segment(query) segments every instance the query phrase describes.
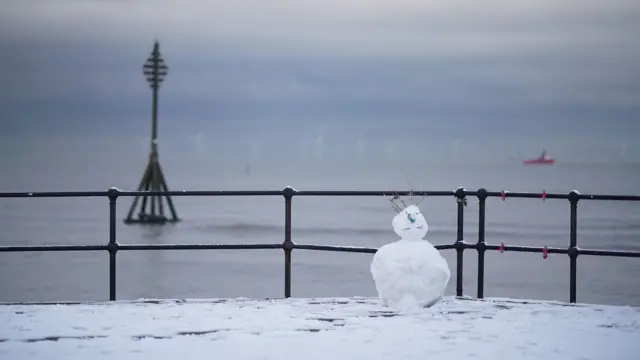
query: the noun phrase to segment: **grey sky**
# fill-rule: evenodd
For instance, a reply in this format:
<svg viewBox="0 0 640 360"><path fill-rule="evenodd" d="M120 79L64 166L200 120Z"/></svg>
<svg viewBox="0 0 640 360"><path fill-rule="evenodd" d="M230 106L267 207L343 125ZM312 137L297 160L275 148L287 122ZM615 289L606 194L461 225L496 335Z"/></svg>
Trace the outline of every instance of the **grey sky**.
<svg viewBox="0 0 640 360"><path fill-rule="evenodd" d="M453 141L461 137L527 130L534 137L558 131L564 136L606 136L632 139L640 134L640 2L631 0L507 1L347 0L303 1L123 0L17 0L3 3L0 13L0 126L9 132L129 132L140 134L148 133L150 92L143 79L140 67L151 49L152 41L157 37L171 72L161 92L161 131L194 134L211 131L232 134L240 131L281 134L287 131L316 138L339 129L351 137L372 140L389 135L390 128L405 128L408 133L446 136Z"/></svg>

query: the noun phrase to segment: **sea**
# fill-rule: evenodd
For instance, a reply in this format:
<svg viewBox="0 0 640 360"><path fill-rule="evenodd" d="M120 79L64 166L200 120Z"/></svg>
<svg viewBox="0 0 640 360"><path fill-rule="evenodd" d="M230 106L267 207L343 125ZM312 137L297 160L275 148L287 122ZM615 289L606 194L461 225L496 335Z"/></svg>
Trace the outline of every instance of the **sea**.
<svg viewBox="0 0 640 360"><path fill-rule="evenodd" d="M399 146L380 157L361 148L357 155L333 153L330 145L323 152L311 151L303 156L294 148L268 153L269 146L226 148L204 141L208 138L198 135L189 139L190 147L170 139L159 144L161 165L171 190L280 190L286 186L307 190L453 190L459 186L474 190L508 191L605 193L639 195L640 163L619 161L562 161L550 166L524 166L520 159L470 160L462 154L447 157L411 156ZM117 254L117 295L119 299L159 298L282 297L284 293L284 251L274 250L158 251L122 251ZM112 135L99 138L33 136L30 140L4 141L0 161L0 191L49 191L104 190L111 186L130 191L137 187L148 158L148 137L125 138ZM124 244L214 244L281 243L284 239L284 199L280 196L264 197L173 197L180 223L159 226L127 225L122 221L134 199L123 197L117 200L117 240ZM76 301L107 300L109 296L108 254L104 252L59 252L51 253L0 253L0 301ZM104 198L0 198L0 245L106 244L109 239L108 199ZM386 197L294 197L292 240L297 243L377 247L398 239L390 226L394 211ZM569 203L564 199L488 199L486 210L486 242L493 244L569 247ZM516 253L491 251L486 254L485 296L569 301L569 256L552 254L544 260L542 253ZM369 269L371 254L324 252L293 250L292 295L296 297L376 296L375 288ZM578 210L578 245L584 249L640 250L640 203L582 200ZM640 306L640 259L584 256L578 258L577 293L578 302ZM427 197L423 199L405 199L406 203L419 201L430 227L426 239L433 244L452 244L456 238L456 200L452 197ZM477 252L466 250L464 260L464 295L476 296ZM477 242L478 218L477 198L470 197L465 211L464 236L467 242ZM453 274L446 294L455 294L455 251L442 251ZM248 156L236 156L233 161L225 159L238 151Z"/></svg>

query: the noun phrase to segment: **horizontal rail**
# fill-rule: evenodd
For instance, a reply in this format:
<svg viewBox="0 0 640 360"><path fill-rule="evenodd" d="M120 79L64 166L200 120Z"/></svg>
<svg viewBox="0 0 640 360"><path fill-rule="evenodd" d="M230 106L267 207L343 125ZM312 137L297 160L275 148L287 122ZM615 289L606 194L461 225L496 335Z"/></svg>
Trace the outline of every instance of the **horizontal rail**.
<svg viewBox="0 0 640 360"><path fill-rule="evenodd" d="M557 193L544 193L516 192L491 192L487 191L486 196L489 197L502 197L504 193L505 198L540 198L544 197L548 199L561 199L568 200L571 196L571 192L567 194ZM577 194L577 200L591 200L614 201L640 201L640 196L636 195L608 195L586 194ZM472 196L481 196L479 191L465 191L465 195Z"/></svg>
<svg viewBox="0 0 640 360"><path fill-rule="evenodd" d="M362 247L342 246L321 245L309 244L295 244L293 248L302 250L325 251L339 252L352 253L368 253L373 254L378 250L375 248Z"/></svg>
<svg viewBox="0 0 640 360"><path fill-rule="evenodd" d="M487 250L498 250L502 247L503 251L519 252L532 253L542 253L545 249L550 254L554 253L557 254L568 254L569 249L565 248L543 247L530 246L510 245L503 245L505 246L498 245L482 244L464 243L464 249L473 249L477 250L481 248L485 248Z"/></svg>
<svg viewBox="0 0 640 360"><path fill-rule="evenodd" d="M120 244L118 246L118 250L144 251L145 250L245 250L250 249L254 250L273 249L282 249L282 244Z"/></svg>
<svg viewBox="0 0 640 360"><path fill-rule="evenodd" d="M391 196L395 195L400 196L434 196L438 197L447 196L454 196L456 192L452 191L409 191L405 190L401 191L386 190L368 191L358 190L360 191L340 190L311 191L305 190L296 190L294 194L297 196L337 196L341 197L352 196Z"/></svg>
<svg viewBox="0 0 640 360"><path fill-rule="evenodd" d="M0 198L46 198L69 197L108 197L108 191L74 191L72 192L0 192Z"/></svg>
<svg viewBox="0 0 640 360"><path fill-rule="evenodd" d="M473 191L462 189L461 193L457 191L395 190L298 190L287 188L283 190L248 190L226 191L191 190L177 191L121 191L115 188L105 191L77 191L55 192L0 192L0 198L46 198L69 197L107 197L112 196L123 197L146 196L262 196L282 196L287 191L291 191L291 196L336 196L340 197L357 196L431 196L435 197L456 196L483 196L487 197L524 198L569 199L572 193L536 193L532 192L488 191L479 190ZM627 201L640 201L640 195L583 194L575 193L578 200Z"/></svg>
<svg viewBox="0 0 640 360"><path fill-rule="evenodd" d="M38 245L16 246L8 246L2 245L0 248L0 252L64 252L87 251L95 251L108 250L108 245Z"/></svg>
<svg viewBox="0 0 640 360"><path fill-rule="evenodd" d="M282 249L284 244L118 244L116 248L120 251L170 250L257 250ZM23 246L1 245L0 252L65 252L88 251L109 251L109 245L41 245ZM549 254L568 254L571 248L538 247L531 246L478 244L462 242L464 249L472 249L477 250L482 247L488 250L502 250L506 252L541 253L546 249ZM354 253L368 253L373 255L379 248L309 244L298 244L294 243L292 248L302 250ZM583 249L577 248L576 252L580 255L619 257L640 257L640 251L627 251L596 249ZM456 248L456 244L441 244L433 246L439 250L448 250Z"/></svg>
<svg viewBox="0 0 640 360"><path fill-rule="evenodd" d="M114 195L120 197L147 196L237 196L282 196L282 190L268 190L256 191L252 190L232 191L142 191L121 191L116 189L115 191L89 191L67 192L10 192L0 193L0 198L41 198L64 197L106 197Z"/></svg>
<svg viewBox="0 0 640 360"><path fill-rule="evenodd" d="M255 250L266 249L282 249L282 244L121 244L115 243L115 245L43 245L21 246L0 246L0 252L53 252L76 251L94 251L98 250L111 251L169 250L236 250L251 249Z"/></svg>
<svg viewBox="0 0 640 360"><path fill-rule="evenodd" d="M628 251L609 250L587 249L578 249L578 254L583 255L599 256L612 257L623 257L636 258L640 258L640 252Z"/></svg>

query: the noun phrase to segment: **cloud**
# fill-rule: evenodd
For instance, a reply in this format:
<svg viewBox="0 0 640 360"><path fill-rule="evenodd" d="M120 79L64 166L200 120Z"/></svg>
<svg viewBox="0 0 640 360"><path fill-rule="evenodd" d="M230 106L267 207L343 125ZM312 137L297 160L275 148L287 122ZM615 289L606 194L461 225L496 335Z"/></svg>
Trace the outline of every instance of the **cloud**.
<svg viewBox="0 0 640 360"><path fill-rule="evenodd" d="M605 121L615 121L623 133L638 132L640 64L640 3L631 1L577 1L489 0L481 3L469 1L385 0L268 1L140 0L121 1L27 0L5 3L0 16L0 89L0 112L10 115L0 120L3 129L40 129L64 131L75 129L148 133L150 113L150 91L140 71L155 38L160 40L162 52L171 70L160 92L161 133L198 132L222 137L242 131L247 136L277 136L292 132L304 138L299 154L314 152L315 130L306 130L315 122L335 127L323 134L333 143L321 152L328 157L339 138L360 135L366 142L368 151L398 128L415 136L450 134L453 140L464 132L477 137L512 131L543 135L547 127L566 133L617 131ZM353 149L353 139L344 142Z"/></svg>
<svg viewBox="0 0 640 360"><path fill-rule="evenodd" d="M206 154L210 151L209 142L206 134L200 131L193 136L192 135L191 141L194 149L197 154Z"/></svg>
<svg viewBox="0 0 640 360"><path fill-rule="evenodd" d="M569 46L576 48L627 42L635 39L630 30L638 30L637 22L640 6L637 2L620 0L604 1L582 0L546 1L524 0L519 1L491 0L480 3L468 0L444 1L409 0L384 1L380 0L327 0L323 1L257 0L222 1L202 0L141 0L133 1L26 0L13 3L5 9L5 20L13 27L25 32L36 31L63 34L68 37L128 38L138 40L158 37L216 51L217 46L230 47L239 44L250 44L260 51L275 47L280 51L322 53L335 56L363 55L410 56L457 56L532 53L543 50L556 50Z"/></svg>
<svg viewBox="0 0 640 360"><path fill-rule="evenodd" d="M258 140L254 141L252 145L251 146L249 160L252 161L256 162L261 160L262 156L262 142L259 138Z"/></svg>
<svg viewBox="0 0 640 360"><path fill-rule="evenodd" d="M316 158L321 158L326 155L327 149L327 144L325 140L324 135L320 134L315 138L314 145L314 153Z"/></svg>
<svg viewBox="0 0 640 360"><path fill-rule="evenodd" d="M355 147L355 151L358 157L363 158L367 151L367 145L365 140L360 136L358 136L356 142Z"/></svg>

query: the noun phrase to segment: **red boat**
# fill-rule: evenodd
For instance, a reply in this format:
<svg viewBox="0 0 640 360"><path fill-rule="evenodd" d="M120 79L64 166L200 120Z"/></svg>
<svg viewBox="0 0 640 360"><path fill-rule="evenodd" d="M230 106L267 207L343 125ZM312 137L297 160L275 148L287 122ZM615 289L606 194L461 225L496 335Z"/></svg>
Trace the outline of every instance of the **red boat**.
<svg viewBox="0 0 640 360"><path fill-rule="evenodd" d="M555 159L552 158L546 154L546 150L543 150L542 154L537 158L535 159L524 160L524 164L530 165L537 164L545 164L549 165L555 163Z"/></svg>

